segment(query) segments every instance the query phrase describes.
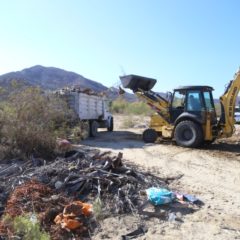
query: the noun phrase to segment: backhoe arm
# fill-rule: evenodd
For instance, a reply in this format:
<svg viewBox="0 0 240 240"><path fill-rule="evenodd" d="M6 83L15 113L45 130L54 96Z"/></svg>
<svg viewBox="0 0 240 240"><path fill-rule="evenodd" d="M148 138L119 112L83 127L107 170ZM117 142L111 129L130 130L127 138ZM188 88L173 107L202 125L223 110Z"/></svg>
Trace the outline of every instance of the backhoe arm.
<svg viewBox="0 0 240 240"><path fill-rule="evenodd" d="M224 94L220 97L221 109L221 116L218 124L220 128L219 137L231 137L235 129L234 127L235 121L234 117L236 100L239 92L240 86L240 71L239 71L234 75L234 80L230 81L230 82L227 87Z"/></svg>
<svg viewBox="0 0 240 240"><path fill-rule="evenodd" d="M166 123L166 124L169 123L169 102L165 99L156 93L152 91L143 91L140 89L133 93L138 96L138 98L145 100L146 103L155 111L161 116Z"/></svg>
<svg viewBox="0 0 240 240"><path fill-rule="evenodd" d="M146 101L145 102L157 113L157 116L151 118L152 124L152 125L163 126L169 126L170 122L169 109L169 102L165 99L155 92L151 91L157 81L156 79L149 78L131 74L131 75L120 76L120 79L124 88L126 88L131 89L136 96L141 99Z"/></svg>

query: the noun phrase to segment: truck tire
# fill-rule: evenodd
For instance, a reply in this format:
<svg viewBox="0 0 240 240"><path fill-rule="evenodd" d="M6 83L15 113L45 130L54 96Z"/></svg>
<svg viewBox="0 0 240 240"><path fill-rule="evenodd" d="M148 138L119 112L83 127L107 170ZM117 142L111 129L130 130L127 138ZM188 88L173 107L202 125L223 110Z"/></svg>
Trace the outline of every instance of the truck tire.
<svg viewBox="0 0 240 240"><path fill-rule="evenodd" d="M143 132L143 141L146 143L154 143L156 141L158 136L157 132L153 129L149 129L151 128L147 129Z"/></svg>
<svg viewBox="0 0 240 240"><path fill-rule="evenodd" d="M174 137L176 141L177 145L184 147L195 148L200 146L203 142L203 133L200 125L195 123L195 122L188 120L180 122L177 126L176 126L174 134Z"/></svg>
<svg viewBox="0 0 240 240"><path fill-rule="evenodd" d="M99 125L96 121L92 121L91 123L90 121L90 136L92 137L96 137L98 134L98 129Z"/></svg>
<svg viewBox="0 0 240 240"><path fill-rule="evenodd" d="M113 117L111 117L109 126L108 126L107 130L110 132L112 132L114 127L114 122Z"/></svg>

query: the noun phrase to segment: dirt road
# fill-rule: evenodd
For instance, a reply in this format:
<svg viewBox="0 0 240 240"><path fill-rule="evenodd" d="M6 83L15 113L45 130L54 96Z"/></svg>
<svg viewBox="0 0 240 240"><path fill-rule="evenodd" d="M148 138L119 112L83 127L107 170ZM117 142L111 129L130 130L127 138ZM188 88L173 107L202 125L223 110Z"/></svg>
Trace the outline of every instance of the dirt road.
<svg viewBox="0 0 240 240"><path fill-rule="evenodd" d="M176 146L169 143L153 144L144 144L141 140L141 134L142 129L119 129L111 133L105 132L100 132L98 137L94 141L93 139L85 140L82 144L105 150L110 150L114 152L123 152L126 159L156 174L170 176L180 174L184 174L181 179L172 183L170 187L181 192L193 194L200 198L205 204L201 209L191 214L181 215L182 222L168 222L157 219L149 219L147 223L150 230L144 236L138 239L240 239L240 145L236 143L237 137L232 141L217 143L201 149L187 149ZM105 229L104 234L98 234L95 239L121 239L118 237L134 228L136 224L134 217L127 216L125 217L106 219L102 224Z"/></svg>

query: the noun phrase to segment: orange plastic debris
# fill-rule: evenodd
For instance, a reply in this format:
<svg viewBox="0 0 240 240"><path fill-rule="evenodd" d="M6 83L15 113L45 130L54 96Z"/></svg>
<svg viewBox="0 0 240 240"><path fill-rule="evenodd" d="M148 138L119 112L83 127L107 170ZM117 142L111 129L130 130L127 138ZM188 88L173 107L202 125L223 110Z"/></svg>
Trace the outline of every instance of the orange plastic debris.
<svg viewBox="0 0 240 240"><path fill-rule="evenodd" d="M61 224L61 223L63 219L63 214L62 213L58 215L57 215L54 220L55 223L57 224Z"/></svg>
<svg viewBox="0 0 240 240"><path fill-rule="evenodd" d="M86 216L90 216L92 212L92 205L87 203L84 203L80 201L75 201L69 204L70 205L65 206L63 213L64 217L74 217L83 215Z"/></svg>
<svg viewBox="0 0 240 240"><path fill-rule="evenodd" d="M73 202L65 206L63 213L60 214L55 217L54 222L59 225L61 225L62 228L70 230L74 230L78 228L82 227L83 223L79 221L76 217L85 216L90 216L90 215L92 212L92 205L87 203L84 203L80 201L73 201Z"/></svg>
<svg viewBox="0 0 240 240"><path fill-rule="evenodd" d="M66 218L65 217L61 223L61 227L64 228L66 228L70 230L74 230L82 226L83 224L83 223L75 219Z"/></svg>
<svg viewBox="0 0 240 240"><path fill-rule="evenodd" d="M90 216L92 213L92 205L91 204L83 203L82 211L85 216Z"/></svg>

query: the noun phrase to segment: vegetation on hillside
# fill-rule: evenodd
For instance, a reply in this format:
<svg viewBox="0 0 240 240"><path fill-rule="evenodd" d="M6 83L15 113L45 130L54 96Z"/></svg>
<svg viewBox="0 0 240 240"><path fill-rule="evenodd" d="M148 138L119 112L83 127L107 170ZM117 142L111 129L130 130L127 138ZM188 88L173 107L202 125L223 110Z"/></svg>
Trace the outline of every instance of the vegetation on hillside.
<svg viewBox="0 0 240 240"><path fill-rule="evenodd" d="M132 102L127 102L126 100L119 98L118 98L111 103L110 110L112 113L132 115L144 115L148 116L152 114L152 110L151 109L146 103L142 101Z"/></svg>
<svg viewBox="0 0 240 240"><path fill-rule="evenodd" d="M220 103L215 103L215 106L217 117L220 117L221 113L221 107Z"/></svg>
<svg viewBox="0 0 240 240"><path fill-rule="evenodd" d="M111 103L110 110L112 113L121 114L125 114L130 115L128 114L135 115L144 115L149 116L154 112L146 103L142 101L134 102L128 102L125 100L121 98L118 98ZM220 116L221 110L220 104L219 103L215 103L215 105L217 116Z"/></svg>

